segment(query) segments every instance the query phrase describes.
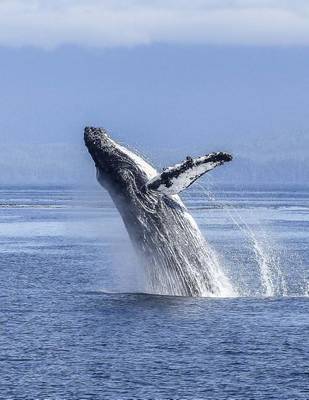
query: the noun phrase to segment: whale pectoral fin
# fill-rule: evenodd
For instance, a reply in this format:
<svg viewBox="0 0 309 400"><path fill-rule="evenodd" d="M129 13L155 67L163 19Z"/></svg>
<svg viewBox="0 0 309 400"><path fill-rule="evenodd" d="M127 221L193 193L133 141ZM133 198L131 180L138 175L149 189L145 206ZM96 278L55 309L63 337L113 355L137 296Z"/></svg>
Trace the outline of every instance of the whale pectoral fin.
<svg viewBox="0 0 309 400"><path fill-rule="evenodd" d="M224 163L232 160L232 156L227 153L220 152L216 153L213 153L194 159L187 157L185 161L181 163L163 170L163 172L157 175L146 183L146 189L159 191L167 195L175 195L191 185L194 181L207 172Z"/></svg>

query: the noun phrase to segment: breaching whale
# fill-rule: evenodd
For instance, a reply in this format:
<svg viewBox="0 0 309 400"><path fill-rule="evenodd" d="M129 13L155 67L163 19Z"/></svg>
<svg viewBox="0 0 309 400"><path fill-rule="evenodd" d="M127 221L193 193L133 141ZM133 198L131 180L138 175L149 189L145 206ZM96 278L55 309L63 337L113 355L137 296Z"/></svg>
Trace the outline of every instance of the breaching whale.
<svg viewBox="0 0 309 400"><path fill-rule="evenodd" d="M206 242L195 221L183 203L178 194L193 183L196 179L217 166L232 160L232 155L222 152L209 154L195 159L187 157L185 161L172 167L166 168L160 173L141 157L137 154L112 140L106 130L102 128L86 127L84 133L85 143L95 163L98 181L109 193L122 218L131 240L146 269L147 277L147 292L162 294L192 296L229 296L232 292L232 288L227 278L221 270L216 255Z"/></svg>

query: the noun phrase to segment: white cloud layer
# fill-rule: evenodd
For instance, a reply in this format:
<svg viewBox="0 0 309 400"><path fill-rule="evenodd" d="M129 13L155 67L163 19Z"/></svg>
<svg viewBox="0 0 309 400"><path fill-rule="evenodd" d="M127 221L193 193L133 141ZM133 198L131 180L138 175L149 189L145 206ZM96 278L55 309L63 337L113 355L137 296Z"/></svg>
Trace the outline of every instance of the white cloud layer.
<svg viewBox="0 0 309 400"><path fill-rule="evenodd" d="M309 0L303 0L0 0L0 45L11 46L20 46L27 45L50 48L68 44L103 47L120 46L129 46L154 43L186 43L264 45L309 45Z"/></svg>

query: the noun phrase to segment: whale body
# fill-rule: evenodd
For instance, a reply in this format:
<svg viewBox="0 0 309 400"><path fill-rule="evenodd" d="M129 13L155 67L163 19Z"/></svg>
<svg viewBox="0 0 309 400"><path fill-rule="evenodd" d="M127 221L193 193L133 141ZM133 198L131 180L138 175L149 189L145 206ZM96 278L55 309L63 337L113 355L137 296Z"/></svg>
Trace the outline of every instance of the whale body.
<svg viewBox="0 0 309 400"><path fill-rule="evenodd" d="M195 221L183 203L178 194L193 183L196 179L217 166L231 160L232 156L226 153L214 153L194 159L187 157L185 161L172 167L166 169L160 173L140 156L134 152L112 140L106 130L102 128L86 127L84 133L85 143L95 163L98 181L109 193L122 218L132 243L146 270L147 278L147 291L159 294L190 296L230 296L232 288L227 278L221 270L218 260L214 252L206 242Z"/></svg>

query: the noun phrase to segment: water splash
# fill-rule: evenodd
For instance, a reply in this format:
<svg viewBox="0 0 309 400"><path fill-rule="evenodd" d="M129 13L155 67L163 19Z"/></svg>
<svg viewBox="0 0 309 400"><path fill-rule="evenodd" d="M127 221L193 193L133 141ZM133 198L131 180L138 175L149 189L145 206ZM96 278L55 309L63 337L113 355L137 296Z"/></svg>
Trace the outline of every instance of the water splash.
<svg viewBox="0 0 309 400"><path fill-rule="evenodd" d="M178 196L162 199L162 197L152 193L140 194L133 176L131 176L131 181L127 180L127 186L132 188L131 193L132 201L137 204L135 218L138 222L138 226L142 228L137 237L133 236L133 244L146 271L145 292L164 295L219 297L229 297L237 295L232 286L222 270L215 251L208 245L196 223ZM158 217L157 207L161 211ZM135 235L135 229L132 234Z"/></svg>
<svg viewBox="0 0 309 400"><path fill-rule="evenodd" d="M256 263L259 269L259 273L263 296L271 296L286 295L287 293L285 278L282 272L280 255L275 249L275 245L271 244L272 239L264 233L260 232L259 238L256 232L247 224L235 209L226 207L226 209L230 218L233 222L243 233L245 237L249 242L254 253ZM263 237L261 237L262 233Z"/></svg>
<svg viewBox="0 0 309 400"><path fill-rule="evenodd" d="M210 201L214 201L220 205L234 225L243 235L249 246L249 250L253 253L255 264L258 269L258 273L261 289L260 295L268 297L277 296L283 296L287 295L287 289L286 280L281 265L282 261L279 253L272 238L260 229L259 231L253 229L249 225L242 217L236 208L226 204L218 202L212 192L201 185L199 185ZM240 290L240 295L248 295L248 293L244 290Z"/></svg>
<svg viewBox="0 0 309 400"><path fill-rule="evenodd" d="M205 297L235 297L237 294L229 280L222 270L220 261L216 252L202 237L199 230L191 229L187 234L191 236L189 240L185 240L179 230L179 241L175 242L175 236L170 233L168 228L163 235L161 243L164 243L152 257L144 259L143 263L146 267L146 292L167 295L176 295L181 296L188 293L192 296ZM192 219L193 227L196 222ZM170 268L171 262L173 263L173 268ZM187 218L192 218L188 213ZM157 257L159 252L162 257ZM162 234L160 231L156 234Z"/></svg>

